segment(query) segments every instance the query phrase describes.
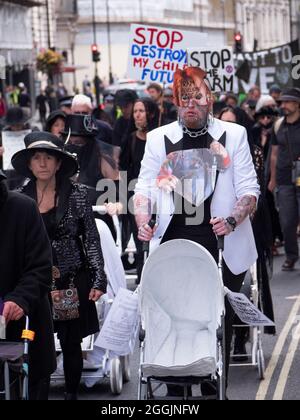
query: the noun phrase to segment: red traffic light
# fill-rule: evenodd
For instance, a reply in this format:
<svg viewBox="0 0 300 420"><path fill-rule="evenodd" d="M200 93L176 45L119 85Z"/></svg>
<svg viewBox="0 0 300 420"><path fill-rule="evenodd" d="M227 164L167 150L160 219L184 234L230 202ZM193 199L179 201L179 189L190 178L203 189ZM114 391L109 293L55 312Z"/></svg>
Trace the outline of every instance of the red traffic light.
<svg viewBox="0 0 300 420"><path fill-rule="evenodd" d="M241 34L236 34L235 37L236 42L237 41L241 41L242 39L242 38Z"/></svg>
<svg viewBox="0 0 300 420"><path fill-rule="evenodd" d="M98 62L101 60L101 55L98 49L98 45L96 44L92 44L91 48L92 50L92 58L93 62L97 63Z"/></svg>

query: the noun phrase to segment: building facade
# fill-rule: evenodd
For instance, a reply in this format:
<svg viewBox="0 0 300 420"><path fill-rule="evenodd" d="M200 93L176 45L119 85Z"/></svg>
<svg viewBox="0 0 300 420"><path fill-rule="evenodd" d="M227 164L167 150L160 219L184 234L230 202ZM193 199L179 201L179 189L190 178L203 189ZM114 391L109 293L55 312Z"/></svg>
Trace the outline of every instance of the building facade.
<svg viewBox="0 0 300 420"><path fill-rule="evenodd" d="M31 13L33 7L40 5L40 1L14 0L9 1L0 1L0 55L5 65L5 78L1 83L1 90L4 91L7 86L14 86L23 81L31 94L34 95L34 68L33 39Z"/></svg>
<svg viewBox="0 0 300 420"><path fill-rule="evenodd" d="M292 2L288 0L236 0L236 26L243 36L243 46L245 51L262 50L285 44L291 41L291 29L292 15L295 22L296 20L296 9L292 6ZM295 7L297 2L294 2Z"/></svg>
<svg viewBox="0 0 300 420"><path fill-rule="evenodd" d="M65 61L62 76L62 81L70 93L76 88L77 82L75 60L75 43L78 32L77 22L78 18L77 0L56 0L56 26L57 30L56 35L56 49L63 54Z"/></svg>

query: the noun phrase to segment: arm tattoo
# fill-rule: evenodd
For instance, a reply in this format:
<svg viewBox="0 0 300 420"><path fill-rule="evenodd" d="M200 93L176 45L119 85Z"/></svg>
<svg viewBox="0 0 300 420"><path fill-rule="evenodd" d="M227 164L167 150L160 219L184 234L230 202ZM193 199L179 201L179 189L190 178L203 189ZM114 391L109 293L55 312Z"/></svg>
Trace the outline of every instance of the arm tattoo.
<svg viewBox="0 0 300 420"><path fill-rule="evenodd" d="M139 228L145 224L147 224L151 218L152 213L151 210L151 203L150 199L140 194L137 194L134 199L134 212L136 220L137 226Z"/></svg>
<svg viewBox="0 0 300 420"><path fill-rule="evenodd" d="M246 195L246 196L241 197L237 202L235 206L231 216L234 217L237 222L237 225L240 225L247 217L252 215L255 212L256 208L256 201L257 201L255 196Z"/></svg>

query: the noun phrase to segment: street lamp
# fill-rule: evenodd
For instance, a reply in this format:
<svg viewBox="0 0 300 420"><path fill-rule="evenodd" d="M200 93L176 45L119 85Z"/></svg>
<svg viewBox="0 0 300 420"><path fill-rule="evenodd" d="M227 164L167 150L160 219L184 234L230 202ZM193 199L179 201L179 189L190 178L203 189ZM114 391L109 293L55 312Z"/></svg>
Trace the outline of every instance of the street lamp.
<svg viewBox="0 0 300 420"><path fill-rule="evenodd" d="M113 81L112 67L112 63L111 44L111 40L110 21L110 15L109 4L108 0L106 0L106 17L107 29L108 45L108 49L109 67L109 83L112 84L113 84L114 79Z"/></svg>
<svg viewBox="0 0 300 420"><path fill-rule="evenodd" d="M96 101L98 107L100 104L100 79L98 75L98 61L100 60L94 60L95 64L95 70L94 85L95 87ZM96 22L95 4L95 0L92 0L92 13L93 33L93 46L97 46L97 41Z"/></svg>

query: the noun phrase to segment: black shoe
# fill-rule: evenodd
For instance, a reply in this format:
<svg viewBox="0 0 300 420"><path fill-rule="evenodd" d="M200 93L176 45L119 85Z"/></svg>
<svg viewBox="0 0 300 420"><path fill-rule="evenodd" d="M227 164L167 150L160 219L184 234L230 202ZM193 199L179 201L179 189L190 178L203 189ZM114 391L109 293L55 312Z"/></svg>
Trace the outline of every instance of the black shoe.
<svg viewBox="0 0 300 420"><path fill-rule="evenodd" d="M72 400L78 400L77 395L78 394L70 393L65 393L65 398L63 399L71 401Z"/></svg>
<svg viewBox="0 0 300 420"><path fill-rule="evenodd" d="M245 343L239 343L238 345L236 344L234 348L234 354L232 358L234 362L244 362L248 361L248 357Z"/></svg>
<svg viewBox="0 0 300 420"><path fill-rule="evenodd" d="M201 384L201 392L202 396L213 396L217 395L217 391L216 384L209 382L205 382Z"/></svg>

